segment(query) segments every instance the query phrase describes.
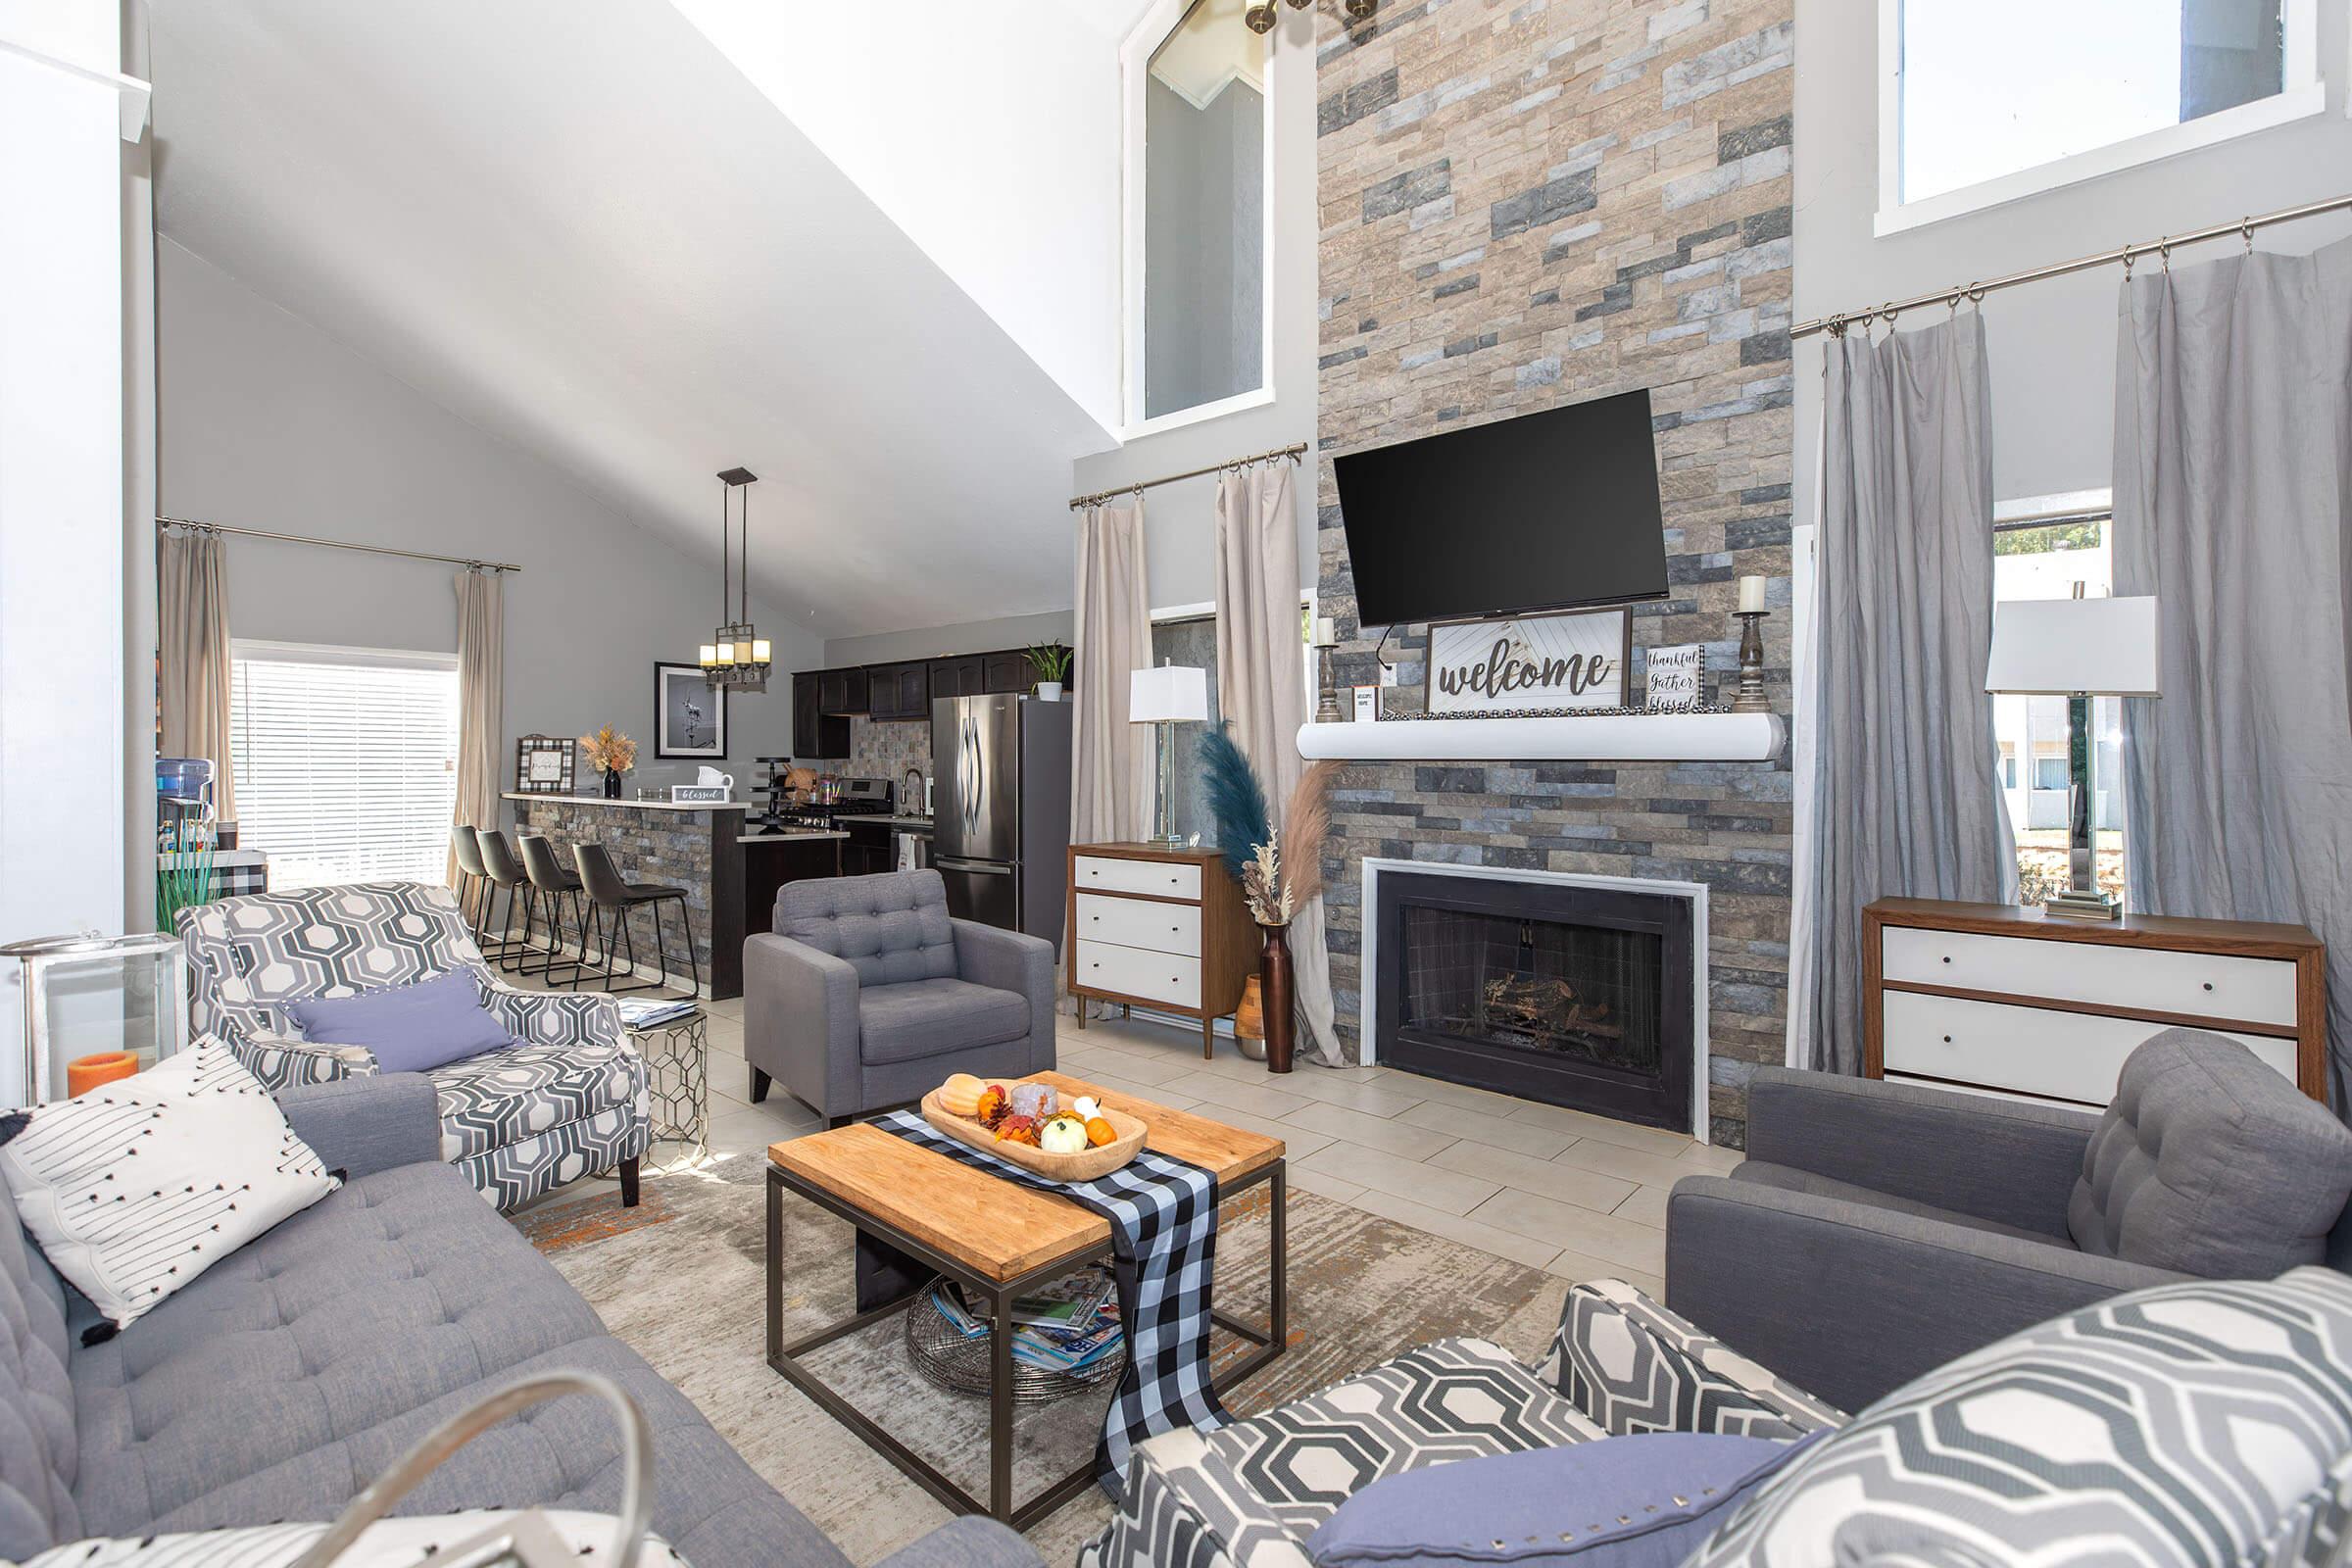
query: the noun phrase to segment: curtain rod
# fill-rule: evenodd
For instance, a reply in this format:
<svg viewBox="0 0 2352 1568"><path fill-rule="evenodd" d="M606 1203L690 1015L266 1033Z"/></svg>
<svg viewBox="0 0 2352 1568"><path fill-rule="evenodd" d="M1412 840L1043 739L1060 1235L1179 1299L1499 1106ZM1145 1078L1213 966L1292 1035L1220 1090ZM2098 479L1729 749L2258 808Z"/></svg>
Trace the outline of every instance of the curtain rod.
<svg viewBox="0 0 2352 1568"><path fill-rule="evenodd" d="M1116 497L1183 480L1284 458L1300 459L1307 450L1306 442L1298 442L1287 446L1182 472L1120 486L1098 493L1073 497L1068 504L1071 509L1086 507Z"/></svg>
<svg viewBox="0 0 2352 1568"><path fill-rule="evenodd" d="M1878 307L1829 316L1797 323L1790 330L1791 338L1801 338L1825 331L1840 336L1848 326L1884 319L1890 322L1902 312L1940 303L1956 308L1960 300L1980 301L1986 293L2121 262L2129 274L2134 259L2154 255L2168 261L2172 248L2235 235L2243 236L2250 253L2254 229L2352 208L2352 194L2297 206L2136 244L1980 281L1886 303Z"/></svg>
<svg viewBox="0 0 2352 1568"><path fill-rule="evenodd" d="M220 535L232 535L456 564L487 571L520 573L523 568L518 564L407 550L368 544L219 524L197 520L158 515L154 520L159 527L179 527Z"/></svg>

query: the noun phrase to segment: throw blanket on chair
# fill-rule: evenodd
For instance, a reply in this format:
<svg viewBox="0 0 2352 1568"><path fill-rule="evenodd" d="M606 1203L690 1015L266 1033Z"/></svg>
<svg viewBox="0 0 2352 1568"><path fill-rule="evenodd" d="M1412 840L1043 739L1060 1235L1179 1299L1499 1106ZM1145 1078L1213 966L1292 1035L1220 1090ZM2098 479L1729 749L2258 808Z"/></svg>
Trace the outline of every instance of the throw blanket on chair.
<svg viewBox="0 0 2352 1568"><path fill-rule="evenodd" d="M1210 1172L1147 1149L1127 1165L1092 1182L1061 1182L1041 1176L938 1133L914 1112L897 1111L874 1118L871 1125L1006 1180L1062 1195L1108 1219L1113 1237L1113 1270L1130 1357L1107 1412L1096 1459L1097 1480L1118 1501L1130 1450L1145 1439L1182 1427L1212 1432L1230 1419L1215 1396L1208 1362L1212 1280L1217 1222L1217 1184Z"/></svg>

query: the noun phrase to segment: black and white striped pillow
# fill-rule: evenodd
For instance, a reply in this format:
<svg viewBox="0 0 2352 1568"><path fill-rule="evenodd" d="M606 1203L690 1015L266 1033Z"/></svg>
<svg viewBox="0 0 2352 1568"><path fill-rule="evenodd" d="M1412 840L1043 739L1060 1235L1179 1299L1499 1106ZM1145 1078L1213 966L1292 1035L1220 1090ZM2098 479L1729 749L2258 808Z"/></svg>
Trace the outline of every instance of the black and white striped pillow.
<svg viewBox="0 0 2352 1568"><path fill-rule="evenodd" d="M16 1129L0 1147L0 1169L24 1226L52 1263L119 1328L125 1327L221 1258L341 1185L291 1128L270 1095L222 1043L207 1037L146 1071L9 1119Z"/></svg>

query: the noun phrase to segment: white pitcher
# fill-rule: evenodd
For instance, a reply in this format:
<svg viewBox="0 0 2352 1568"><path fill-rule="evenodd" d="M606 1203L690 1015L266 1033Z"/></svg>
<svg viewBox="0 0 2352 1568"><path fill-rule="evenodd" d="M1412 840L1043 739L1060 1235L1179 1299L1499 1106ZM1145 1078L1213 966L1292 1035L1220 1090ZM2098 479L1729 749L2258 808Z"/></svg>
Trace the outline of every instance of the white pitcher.
<svg viewBox="0 0 2352 1568"><path fill-rule="evenodd" d="M724 773L712 766L705 765L700 768L697 782L701 786L707 787L717 786L731 791L735 781L731 774Z"/></svg>

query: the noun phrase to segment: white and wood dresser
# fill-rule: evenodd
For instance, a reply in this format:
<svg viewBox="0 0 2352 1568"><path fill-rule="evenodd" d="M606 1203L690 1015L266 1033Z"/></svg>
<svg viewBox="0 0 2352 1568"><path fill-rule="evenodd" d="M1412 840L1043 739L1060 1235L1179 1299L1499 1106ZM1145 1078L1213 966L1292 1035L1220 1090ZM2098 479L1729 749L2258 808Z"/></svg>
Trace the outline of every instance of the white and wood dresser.
<svg viewBox="0 0 2352 1568"><path fill-rule="evenodd" d="M1214 848L1164 848L1138 842L1070 846L1067 988L1072 996L1143 1006L1200 1019L1204 1058L1214 1054L1214 1019L1234 1012L1248 977L1256 971L1262 940L1237 885Z"/></svg>
<svg viewBox="0 0 2352 1568"><path fill-rule="evenodd" d="M2137 915L2105 924L2047 917L2039 908L1888 898L1864 908L1865 1075L2095 1107L2111 1100L2123 1061L2137 1045L2167 1026L2197 1027L2236 1039L2314 1098L2326 1102L2327 1013L2324 944L2302 926Z"/></svg>

